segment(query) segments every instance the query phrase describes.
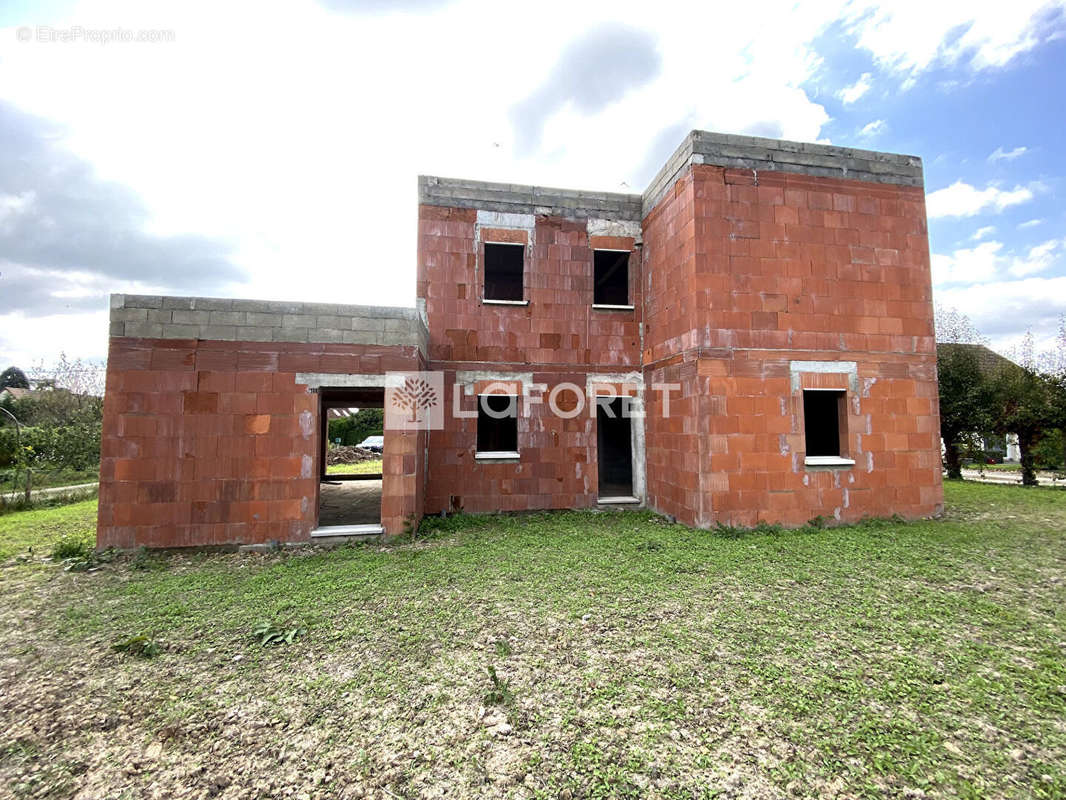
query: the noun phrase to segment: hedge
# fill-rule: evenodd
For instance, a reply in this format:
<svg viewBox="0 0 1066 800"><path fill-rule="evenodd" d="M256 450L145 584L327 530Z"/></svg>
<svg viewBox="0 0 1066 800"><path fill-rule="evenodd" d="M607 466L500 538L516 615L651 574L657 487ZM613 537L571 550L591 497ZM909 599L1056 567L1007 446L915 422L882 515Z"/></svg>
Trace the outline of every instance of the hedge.
<svg viewBox="0 0 1066 800"><path fill-rule="evenodd" d="M66 468L78 470L88 469L100 462L101 423L81 423L73 425L54 427L23 427L21 433L21 443L27 465L38 468ZM14 426L0 427L0 468L18 465L21 460L18 453L18 437Z"/></svg>

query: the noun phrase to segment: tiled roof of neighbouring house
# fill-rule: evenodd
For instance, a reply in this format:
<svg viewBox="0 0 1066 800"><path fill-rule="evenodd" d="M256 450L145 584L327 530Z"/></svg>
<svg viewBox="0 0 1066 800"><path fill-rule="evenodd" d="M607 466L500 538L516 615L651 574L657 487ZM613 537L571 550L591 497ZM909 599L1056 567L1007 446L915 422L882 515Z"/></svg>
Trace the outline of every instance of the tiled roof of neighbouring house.
<svg viewBox="0 0 1066 800"><path fill-rule="evenodd" d="M937 343L938 356L949 355L952 351L959 352L971 352L976 359L983 374L987 376L993 374L1007 365L1017 367L1017 364L982 344L964 343Z"/></svg>

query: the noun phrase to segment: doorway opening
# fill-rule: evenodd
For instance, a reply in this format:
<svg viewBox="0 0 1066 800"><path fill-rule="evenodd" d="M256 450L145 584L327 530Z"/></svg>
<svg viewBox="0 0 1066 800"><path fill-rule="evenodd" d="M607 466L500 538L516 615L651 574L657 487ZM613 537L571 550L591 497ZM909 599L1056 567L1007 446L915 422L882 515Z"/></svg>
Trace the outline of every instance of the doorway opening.
<svg viewBox="0 0 1066 800"><path fill-rule="evenodd" d="M320 466L317 528L313 535L321 537L381 533L382 470L384 445L383 431L362 425L358 431L349 423L371 415L358 413L368 409L382 409L384 404L384 389L379 387L355 388L325 388L320 389ZM332 426L334 435L329 434Z"/></svg>
<svg viewBox="0 0 1066 800"><path fill-rule="evenodd" d="M627 397L598 397L597 405L598 494L600 502L615 502L634 503L640 501L634 496L633 473L633 449L632 400Z"/></svg>

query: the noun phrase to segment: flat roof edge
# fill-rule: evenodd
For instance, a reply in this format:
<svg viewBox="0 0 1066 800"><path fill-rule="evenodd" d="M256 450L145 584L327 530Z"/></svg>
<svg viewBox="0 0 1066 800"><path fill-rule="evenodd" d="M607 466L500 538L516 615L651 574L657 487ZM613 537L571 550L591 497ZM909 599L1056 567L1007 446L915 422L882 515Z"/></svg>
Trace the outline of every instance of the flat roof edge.
<svg viewBox="0 0 1066 800"><path fill-rule="evenodd" d="M417 347L425 356L428 344L428 331L423 317L416 307L349 305L325 303L150 295L112 294L110 300L110 336L127 338L201 340L244 342L283 342Z"/></svg>
<svg viewBox="0 0 1066 800"><path fill-rule="evenodd" d="M704 164L721 167L770 171L918 187L925 187L922 159L916 156L844 147L819 143L811 143L693 130L685 138L657 174L643 194L643 212L645 216L654 208L682 173L692 164Z"/></svg>
<svg viewBox="0 0 1066 800"><path fill-rule="evenodd" d="M474 209L510 213L538 214L576 218L601 218L640 221L642 213L642 196L638 194L573 190L542 186L487 182L436 176L420 175L418 179L418 200L420 204Z"/></svg>
<svg viewBox="0 0 1066 800"><path fill-rule="evenodd" d="M112 293L110 309L123 308L133 308L192 311L238 311L258 313L273 313L292 314L311 313L321 315L378 316L383 318L414 319L419 316L417 307L360 305L297 301L286 301L169 295L143 295Z"/></svg>

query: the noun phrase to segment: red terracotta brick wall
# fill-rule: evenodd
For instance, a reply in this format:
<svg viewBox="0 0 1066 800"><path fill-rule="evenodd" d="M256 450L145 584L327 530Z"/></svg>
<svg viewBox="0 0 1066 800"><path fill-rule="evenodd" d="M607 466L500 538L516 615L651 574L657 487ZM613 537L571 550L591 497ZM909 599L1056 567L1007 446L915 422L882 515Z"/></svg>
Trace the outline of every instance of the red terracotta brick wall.
<svg viewBox="0 0 1066 800"><path fill-rule="evenodd" d="M706 471L705 459L707 447L703 440L701 421L705 419L701 409L703 400L697 380L695 360L683 360L680 356L665 361L645 371L645 436L647 504L662 513L670 515L687 524L696 525L702 518L701 474ZM655 389L655 385L675 385L677 390L667 393Z"/></svg>
<svg viewBox="0 0 1066 800"><path fill-rule="evenodd" d="M597 501L596 431L594 418L587 411L571 420L554 417L545 404L522 403L523 413L519 420L519 447L522 457L518 463L475 462L476 419L453 419L451 389L457 369L497 372L533 372L533 382L546 384L549 390L559 382L571 382L585 390L587 373L610 373L640 369L641 257L633 238L590 236L585 221L538 216L535 221L532 246L526 256L525 295L529 306L482 305L481 249L476 232L477 211L421 205L419 227L418 296L425 299L430 333L430 368L444 370L446 387L445 430L430 432L425 513L461 508L473 512L589 507ZM614 249L634 248L629 265L630 297L634 311L593 310L593 246ZM490 240L506 239L496 226L480 232ZM461 394L462 409L475 410L475 396ZM524 232L517 232L512 241L528 241Z"/></svg>
<svg viewBox="0 0 1066 800"><path fill-rule="evenodd" d="M521 457L517 463L479 462L475 460L477 417L455 419L453 413L453 394L450 389L446 394L444 430L432 431L429 436L429 475L425 509L427 514L463 509L469 512L478 512L590 507L596 504L598 482L595 423L586 406L581 414L569 419L557 417L549 411L546 392L542 403L531 402L528 398L519 398L518 441ZM532 383L552 387L564 381L585 388L586 372L533 372ZM476 394L467 394L464 387L460 392L460 408L467 413L476 412ZM451 387L455 381L455 371L448 368L445 372L445 385ZM575 407L568 397L560 397L558 405L565 410Z"/></svg>
<svg viewBox="0 0 1066 800"><path fill-rule="evenodd" d="M682 177L644 220L644 309L645 327L643 357L646 388L646 427L647 501L649 506L689 524L696 524L703 516L700 488L701 462L705 448L700 427L702 398L697 382L694 346L696 339L697 312L695 287L695 255L694 184L690 174ZM667 396L653 387L668 384L679 388Z"/></svg>
<svg viewBox="0 0 1066 800"><path fill-rule="evenodd" d="M169 547L306 541L317 520L320 428L318 396L295 382L297 372L355 374L422 368L419 352L414 347L115 338L110 341L103 427L98 537L99 547ZM387 431L384 447L382 522L388 534L402 532L405 516L420 515L424 478L424 434Z"/></svg>
<svg viewBox="0 0 1066 800"><path fill-rule="evenodd" d="M931 291L923 190L917 188L787 174L695 166L645 219L647 274L645 351L647 383L676 379L690 401L680 422L657 419L650 402L647 435L649 504L692 524L753 524L760 521L800 524L817 515L847 520L898 513L911 517L937 513L942 503ZM792 389L789 361L856 361L856 389L848 392L849 455L858 462L852 469L805 468L801 389ZM846 387L844 374L801 375L802 386Z"/></svg>
<svg viewBox="0 0 1066 800"><path fill-rule="evenodd" d="M645 219L643 225L644 247L644 335L643 362L645 366L673 357L697 344L694 333L697 323L696 268L696 222L694 216L695 191L692 176L688 174L679 179L667 194Z"/></svg>
<svg viewBox="0 0 1066 800"><path fill-rule="evenodd" d="M548 365L593 364L617 369L638 367L640 358L641 269L639 251L630 258L630 295L635 311L593 310L593 254L586 222L541 216L536 218L533 245L526 255L525 297L530 303L526 306L482 305L481 247L476 239L476 210L420 205L417 297L425 298L430 334L429 361L434 362L483 362Z"/></svg>

